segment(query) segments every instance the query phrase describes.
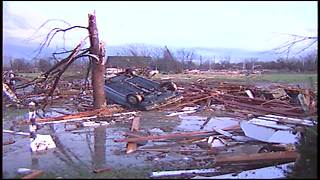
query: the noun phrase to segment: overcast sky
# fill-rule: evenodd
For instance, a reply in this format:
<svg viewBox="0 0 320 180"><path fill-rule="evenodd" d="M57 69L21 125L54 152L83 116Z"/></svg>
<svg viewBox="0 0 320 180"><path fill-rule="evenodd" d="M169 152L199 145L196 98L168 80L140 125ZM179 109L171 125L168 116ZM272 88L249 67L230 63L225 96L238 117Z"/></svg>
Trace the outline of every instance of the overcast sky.
<svg viewBox="0 0 320 180"><path fill-rule="evenodd" d="M220 48L240 48L248 50L266 50L285 42L288 38L284 33L313 36L317 36L317 1L311 1L286 1L280 2L276 1L256 2L197 2L182 2L178 1L152 2L124 2L93 2L89 1L69 2L60 1L54 2L39 2L10 1L3 3L3 26L4 44L10 40L17 39L19 43L28 43L24 40L31 36L36 39L30 42L41 42L50 28L57 27L64 28L68 25L60 21L52 22L36 33L37 28L48 19L61 19L73 25L88 26L88 13L96 12L97 22L100 39L112 46L133 43L142 43L173 47L197 47ZM66 34L68 45L74 46L88 34L85 30L73 30ZM62 43L61 39L54 43Z"/></svg>

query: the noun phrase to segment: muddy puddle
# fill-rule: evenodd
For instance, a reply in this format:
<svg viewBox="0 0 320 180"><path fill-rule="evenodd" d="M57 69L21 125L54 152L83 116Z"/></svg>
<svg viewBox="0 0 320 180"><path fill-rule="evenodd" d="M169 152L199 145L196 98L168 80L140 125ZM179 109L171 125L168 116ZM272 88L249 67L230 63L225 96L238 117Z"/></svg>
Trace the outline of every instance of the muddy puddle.
<svg viewBox="0 0 320 180"><path fill-rule="evenodd" d="M75 124L70 123L68 124L62 123L43 125L37 134L47 134L51 135L57 147L43 152L33 153L29 148L30 141L28 137L3 133L3 142L14 139L15 143L7 145L3 145L3 178L18 178L23 176L16 173L19 168L39 169L44 171L43 177L54 178L98 178L102 177L119 178L148 178L151 172L157 170L183 169L192 167L201 168L201 164L198 164L192 161L194 157L187 154L171 152L137 151L131 154L125 154L126 143L116 143L113 139L118 139L125 138L124 132L130 132L131 120L125 120L121 121L116 121L108 126L90 127L84 127L76 128ZM146 135L158 135L176 132L201 131L201 127L209 117L200 113L192 113L173 116L166 116L171 112L163 111L146 111L144 112L139 112L140 120L140 132ZM19 110L12 108L7 108L3 110L3 129L12 129L16 131L28 132L28 127L18 126L12 127L12 121L19 121L28 119L28 112L25 110ZM240 120L223 117L210 117L210 120L203 129L205 131L210 130L214 127L223 128L237 124ZM167 142L149 142L140 147L146 148L169 143ZM110 172L99 174L92 173L93 169L106 168L111 168ZM49 110L46 116L61 116L62 114ZM55 110L67 112L65 109L53 108ZM209 164L203 164L204 167ZM174 144L174 140L170 143Z"/></svg>

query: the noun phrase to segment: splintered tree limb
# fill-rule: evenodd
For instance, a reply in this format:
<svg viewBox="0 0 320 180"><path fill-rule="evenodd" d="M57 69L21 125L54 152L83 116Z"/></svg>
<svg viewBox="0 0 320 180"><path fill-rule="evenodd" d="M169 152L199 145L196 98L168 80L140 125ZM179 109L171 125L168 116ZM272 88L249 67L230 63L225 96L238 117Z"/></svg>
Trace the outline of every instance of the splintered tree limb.
<svg viewBox="0 0 320 180"><path fill-rule="evenodd" d="M85 51L78 55L76 54L82 49L80 49L82 46L84 42L88 37L87 37L81 41L72 52L69 56L69 57L64 60L59 62L57 66L55 66L49 70L45 73L46 77L48 77L49 73L54 70L54 68L58 68L61 65L65 64L65 66L60 70L56 76L55 76L53 81L54 81L52 86L49 92L44 101L44 105L43 108L45 108L47 104L47 100L50 95L51 97L53 93L56 88L57 85L62 75L71 64L77 59L81 57L86 53L89 51Z"/></svg>

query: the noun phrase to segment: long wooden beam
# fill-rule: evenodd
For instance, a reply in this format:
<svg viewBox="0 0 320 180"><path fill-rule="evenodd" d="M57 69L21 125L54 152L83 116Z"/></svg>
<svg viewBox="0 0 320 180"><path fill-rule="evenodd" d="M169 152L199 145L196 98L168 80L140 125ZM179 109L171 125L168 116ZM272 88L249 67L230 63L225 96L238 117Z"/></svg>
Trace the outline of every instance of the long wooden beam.
<svg viewBox="0 0 320 180"><path fill-rule="evenodd" d="M286 160L291 161L295 161L298 155L298 153L294 151L283 151L279 152L273 152L261 153L249 154L229 155L222 155L214 157L216 165L217 164L226 163L235 163L254 162L273 161L281 161Z"/></svg>
<svg viewBox="0 0 320 180"><path fill-rule="evenodd" d="M218 133L211 131L201 131L199 132L194 132L178 133L162 135L155 135L143 137L132 138L116 139L115 138L114 142L137 142L149 140L160 140L173 139L189 137L202 136L208 136L213 135Z"/></svg>
<svg viewBox="0 0 320 180"><path fill-rule="evenodd" d="M41 123L46 122L57 121L61 121L75 119L83 118L88 117L95 116L99 117L112 116L113 114L118 112L122 110L121 109L115 108L101 108L99 109L98 109L90 111L81 112L73 114L61 116L56 117L40 118L36 119L36 122ZM29 122L27 121L20 121L19 124L26 124Z"/></svg>

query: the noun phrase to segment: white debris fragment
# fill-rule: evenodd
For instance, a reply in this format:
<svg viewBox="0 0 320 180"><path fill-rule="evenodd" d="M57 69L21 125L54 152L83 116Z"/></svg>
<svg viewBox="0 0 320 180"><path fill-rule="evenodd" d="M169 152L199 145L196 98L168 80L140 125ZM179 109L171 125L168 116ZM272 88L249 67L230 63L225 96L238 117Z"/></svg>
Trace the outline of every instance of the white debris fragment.
<svg viewBox="0 0 320 180"><path fill-rule="evenodd" d="M248 98L254 99L254 97L251 91L249 90L245 90L246 94L250 97Z"/></svg>
<svg viewBox="0 0 320 180"><path fill-rule="evenodd" d="M252 119L247 122L251 122L250 123L262 126L278 129L285 130L291 130L292 128L288 126L284 125L280 125L276 123L278 122L273 121L263 120L255 118Z"/></svg>
<svg viewBox="0 0 320 180"><path fill-rule="evenodd" d="M287 130L278 130L271 128L258 125L246 121L242 121L240 124L241 129L244 131L245 135L249 137L260 141L272 143L274 143L293 144L297 142L299 137L298 134L293 134L291 131Z"/></svg>
<svg viewBox="0 0 320 180"><path fill-rule="evenodd" d="M287 171L289 166L291 166L295 163L293 161L292 163L288 163L279 165L277 166L273 166L262 168L245 171L242 172L238 174L234 174L234 173L227 174L215 176L210 177L200 176L193 177L192 179L268 179L283 178L287 177L285 175L285 171Z"/></svg>
<svg viewBox="0 0 320 180"><path fill-rule="evenodd" d="M38 151L49 150L47 149L55 148L56 146L51 136L49 135L42 135L38 134L36 138L34 138L36 139L32 141L31 140L30 147L33 152Z"/></svg>
<svg viewBox="0 0 320 180"><path fill-rule="evenodd" d="M197 106L193 107L185 107L181 110L184 111L188 111L195 110L199 109L200 106Z"/></svg>
<svg viewBox="0 0 320 180"><path fill-rule="evenodd" d="M171 176L175 176L183 174L195 174L212 173L217 172L217 169L198 169L194 170L184 170L170 171L154 172L153 171L150 177L154 177Z"/></svg>
<svg viewBox="0 0 320 180"><path fill-rule="evenodd" d="M166 116L170 117L183 114L187 114L196 112L196 110L188 110L190 111L176 112L172 113L167 115Z"/></svg>
<svg viewBox="0 0 320 180"><path fill-rule="evenodd" d="M23 175L28 174L32 172L32 170L27 168L18 168L17 173L22 174Z"/></svg>
<svg viewBox="0 0 320 180"><path fill-rule="evenodd" d="M101 121L102 122L87 121L89 122L82 122L82 125L85 127L92 127L105 126L111 124L109 122L105 122Z"/></svg>

